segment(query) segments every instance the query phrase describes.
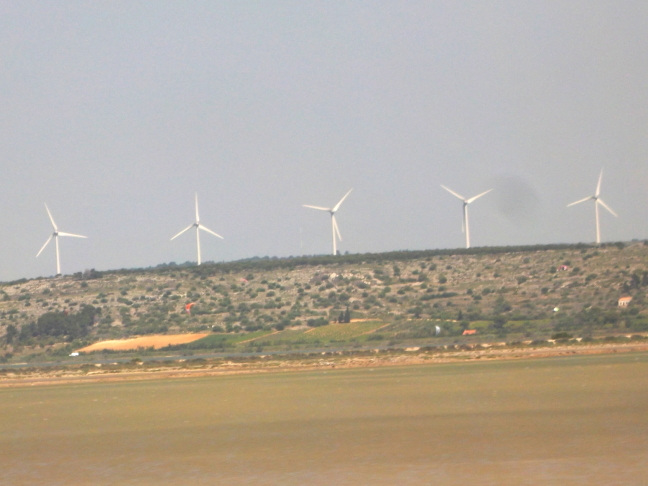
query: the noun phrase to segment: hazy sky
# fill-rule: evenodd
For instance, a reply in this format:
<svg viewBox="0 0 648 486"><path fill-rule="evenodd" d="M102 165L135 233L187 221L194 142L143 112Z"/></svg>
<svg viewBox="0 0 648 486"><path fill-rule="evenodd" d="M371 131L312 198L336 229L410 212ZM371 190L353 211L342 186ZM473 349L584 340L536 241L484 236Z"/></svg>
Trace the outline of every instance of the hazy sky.
<svg viewBox="0 0 648 486"><path fill-rule="evenodd" d="M88 235L88 240L61 239L62 272L138 267L196 259L194 234L168 240L193 221L193 196L198 191L203 223L226 239L202 235L203 261L326 253L331 249L330 216L301 205L333 206L351 187L355 188L336 215L343 238L339 250L355 252L462 247L461 203L439 187L441 183L468 197L491 188L496 189L470 207L472 246L594 241L594 207L589 203L566 209L566 204L594 193L600 168L605 168L601 198L620 215L601 214L603 241L648 238L648 4L644 1L425 2L333 1L108 1L3 1L0 10L0 281L55 274L54 245L34 257L52 231L43 204L47 202L61 230Z"/></svg>

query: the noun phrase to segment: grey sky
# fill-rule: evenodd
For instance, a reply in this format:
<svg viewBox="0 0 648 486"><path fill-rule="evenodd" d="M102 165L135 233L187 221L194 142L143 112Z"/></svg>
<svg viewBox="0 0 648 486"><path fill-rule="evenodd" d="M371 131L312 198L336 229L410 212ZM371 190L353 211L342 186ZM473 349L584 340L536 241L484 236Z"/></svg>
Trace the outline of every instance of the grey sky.
<svg viewBox="0 0 648 486"><path fill-rule="evenodd" d="M322 1L230 2L0 2L0 281L54 274L54 246L34 257L51 232L43 202L48 204L61 230L89 236L87 240L61 239L62 272L145 266L196 259L194 234L168 240L193 221L193 193L199 193L202 223L226 238L202 237L203 261L330 252L330 216L304 208L301 204L334 205L351 186L354 190L337 214L345 252L462 247L461 203L438 186L443 183L467 198L492 187L496 190L470 206L472 246L594 241L594 211L592 203L566 208L566 204L594 193L599 170L605 168L602 197L621 217L602 214L602 239L611 241L647 238L648 196L648 3L639 1L435 2Z"/></svg>

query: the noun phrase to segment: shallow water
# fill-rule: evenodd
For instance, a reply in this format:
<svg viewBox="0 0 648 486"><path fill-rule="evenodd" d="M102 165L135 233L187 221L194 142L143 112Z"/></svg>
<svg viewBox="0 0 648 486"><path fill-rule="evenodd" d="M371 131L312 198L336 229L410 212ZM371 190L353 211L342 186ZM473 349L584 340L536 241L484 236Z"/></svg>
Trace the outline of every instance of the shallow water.
<svg viewBox="0 0 648 486"><path fill-rule="evenodd" d="M0 389L0 484L121 484L125 485L208 484L302 485L413 484L458 485L589 485L593 484L644 485L648 474L648 354L604 356L310 372L20 388Z"/></svg>

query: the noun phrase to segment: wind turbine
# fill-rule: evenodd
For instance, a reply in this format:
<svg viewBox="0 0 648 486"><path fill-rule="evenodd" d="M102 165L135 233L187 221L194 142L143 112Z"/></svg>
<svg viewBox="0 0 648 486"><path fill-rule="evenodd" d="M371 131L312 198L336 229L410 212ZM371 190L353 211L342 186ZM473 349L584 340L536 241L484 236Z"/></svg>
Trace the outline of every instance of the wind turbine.
<svg viewBox="0 0 648 486"><path fill-rule="evenodd" d="M466 248L470 248L470 235L469 230L468 209L468 205L473 202L479 198L492 191L491 189L469 199L466 199L462 196L445 186L442 185L440 186L463 202L463 211L462 228L462 232L465 232L466 238Z"/></svg>
<svg viewBox="0 0 648 486"><path fill-rule="evenodd" d="M45 248L54 237L54 241L55 239L56 254L57 276L61 274L60 263L59 246L59 242L58 240L59 236L75 237L80 238L88 238L85 236L79 235L62 232L58 231L58 229L49 209L45 203L45 207L52 225L54 231L47 240L36 256L37 257L42 253Z"/></svg>
<svg viewBox="0 0 648 486"><path fill-rule="evenodd" d="M596 235L596 243L600 245L600 235L599 212L599 204L603 206L606 210L616 217L618 216L610 207L606 205L600 197L600 192L602 179L603 169L602 169L599 177L597 186L596 191L594 196L587 197L567 205L568 207L590 200L594 200L595 204Z"/></svg>
<svg viewBox="0 0 648 486"><path fill-rule="evenodd" d="M202 230L207 232L219 238L224 239L223 237L217 234L200 223L199 216L198 203L197 192L195 195L195 207L196 221L170 239L172 240L176 238L190 229L194 227L196 228L197 259L197 264L200 265L201 263L201 257L200 242L199 231Z"/></svg>
<svg viewBox="0 0 648 486"><path fill-rule="evenodd" d="M353 189L353 188L348 191L338 203L332 208L327 208L308 205L302 205L305 207L319 210L328 211L331 215L332 228L333 250L334 257L337 253L336 242L336 236L341 242L342 240L335 218L335 214L343 202Z"/></svg>

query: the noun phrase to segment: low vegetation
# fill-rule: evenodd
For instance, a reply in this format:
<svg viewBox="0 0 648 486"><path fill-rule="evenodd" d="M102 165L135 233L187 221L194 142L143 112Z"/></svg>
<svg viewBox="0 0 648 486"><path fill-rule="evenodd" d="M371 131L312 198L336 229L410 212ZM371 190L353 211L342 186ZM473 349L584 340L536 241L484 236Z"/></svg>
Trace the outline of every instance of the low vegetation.
<svg viewBox="0 0 648 486"><path fill-rule="evenodd" d="M563 245L531 247L485 248L273 259L263 258L220 264L208 263L200 266L168 264L156 268L102 272L91 270L71 276L0 283L0 360L11 361L37 356L55 358L98 341L146 335L209 332L209 336L187 344L172 346L166 350L288 349L428 342L450 343L590 338L648 333L648 309L645 297L648 286L648 246L642 242L599 246ZM628 307L618 307L619 297L633 297ZM469 336L463 336L466 330L477 331Z"/></svg>

